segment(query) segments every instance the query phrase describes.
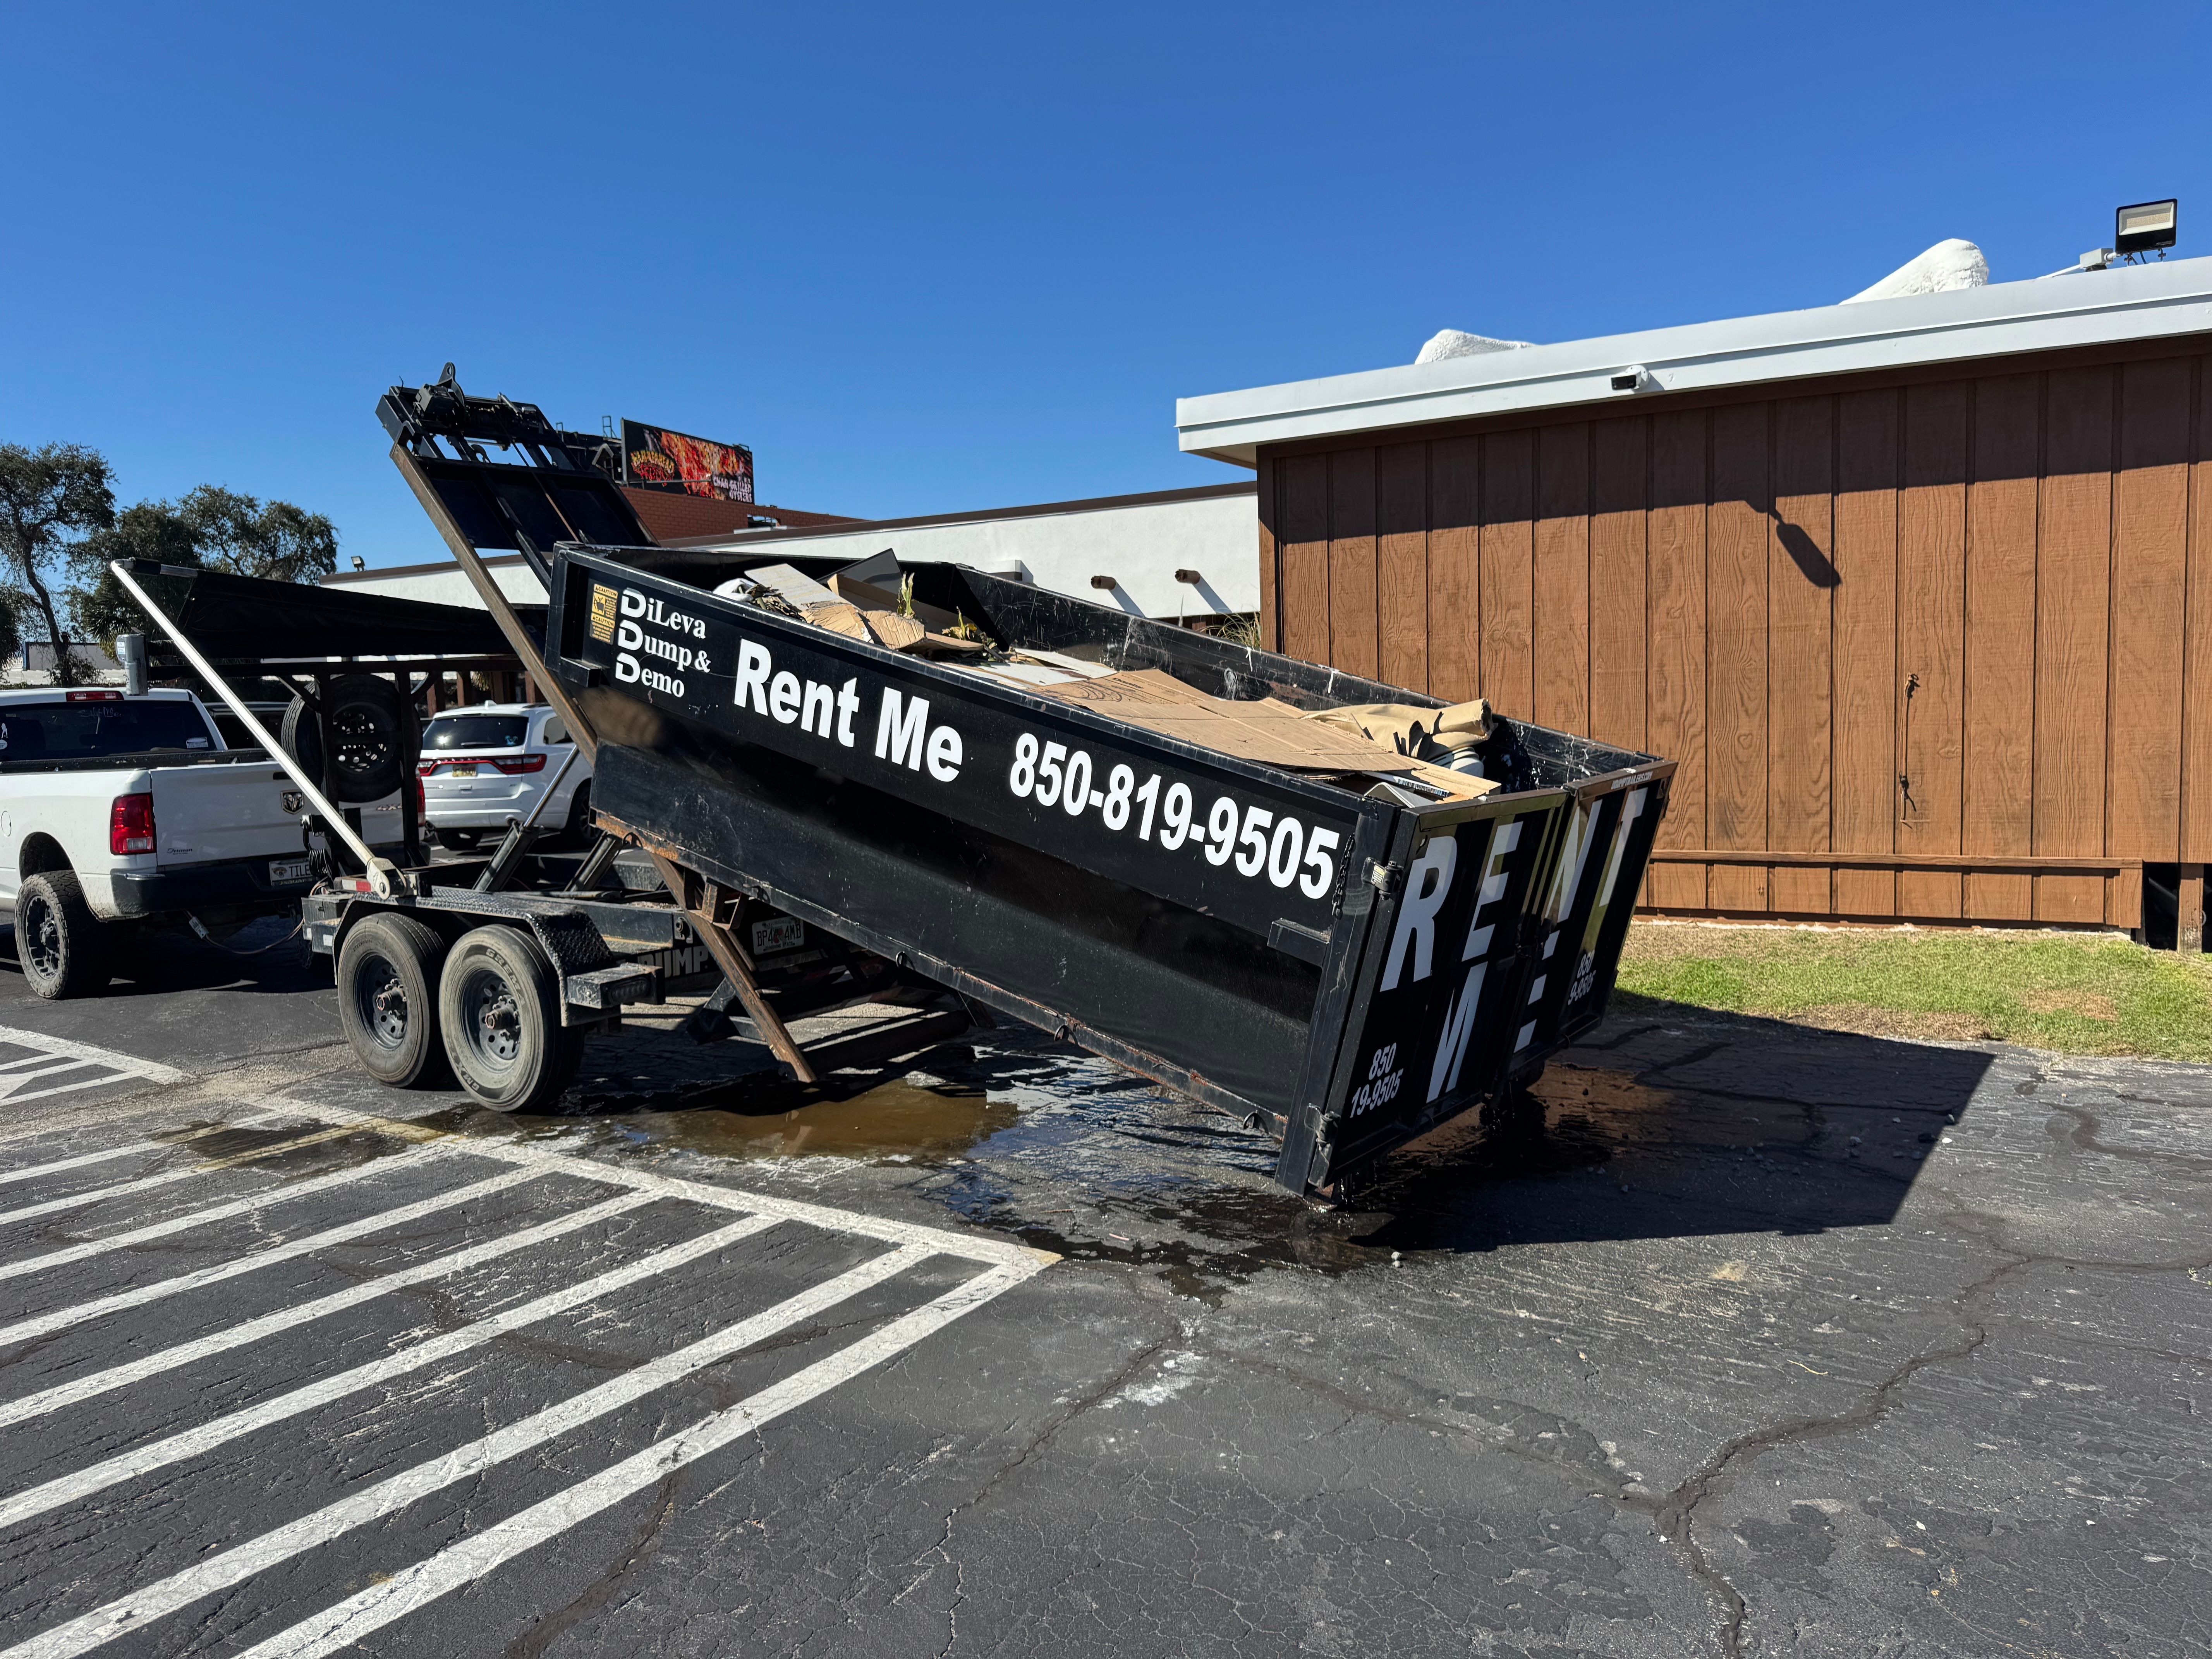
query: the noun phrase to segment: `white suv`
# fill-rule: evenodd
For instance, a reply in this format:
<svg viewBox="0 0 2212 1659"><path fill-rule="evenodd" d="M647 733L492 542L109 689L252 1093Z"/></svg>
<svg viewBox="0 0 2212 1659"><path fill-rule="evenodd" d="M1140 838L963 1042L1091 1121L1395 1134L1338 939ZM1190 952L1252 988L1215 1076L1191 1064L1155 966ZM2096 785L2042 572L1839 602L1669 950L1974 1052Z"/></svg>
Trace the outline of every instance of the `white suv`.
<svg viewBox="0 0 2212 1659"><path fill-rule="evenodd" d="M538 827L580 839L589 828L589 763L575 748L557 712L544 704L482 704L439 714L424 726L419 771L423 792L424 821L446 847L473 848L486 833L498 835L528 815L558 774L556 792L537 817ZM575 756L562 774L562 762Z"/></svg>

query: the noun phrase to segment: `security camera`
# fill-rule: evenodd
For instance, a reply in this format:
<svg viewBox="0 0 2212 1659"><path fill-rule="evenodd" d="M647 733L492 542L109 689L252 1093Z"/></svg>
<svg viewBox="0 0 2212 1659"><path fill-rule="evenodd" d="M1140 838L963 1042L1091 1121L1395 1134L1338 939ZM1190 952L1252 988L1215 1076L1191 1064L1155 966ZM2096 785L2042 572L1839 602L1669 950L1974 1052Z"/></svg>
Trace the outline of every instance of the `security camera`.
<svg viewBox="0 0 2212 1659"><path fill-rule="evenodd" d="M1650 382L1649 370L1641 365L1633 365L1614 372L1610 378L1610 388L1615 392L1633 392L1641 390Z"/></svg>

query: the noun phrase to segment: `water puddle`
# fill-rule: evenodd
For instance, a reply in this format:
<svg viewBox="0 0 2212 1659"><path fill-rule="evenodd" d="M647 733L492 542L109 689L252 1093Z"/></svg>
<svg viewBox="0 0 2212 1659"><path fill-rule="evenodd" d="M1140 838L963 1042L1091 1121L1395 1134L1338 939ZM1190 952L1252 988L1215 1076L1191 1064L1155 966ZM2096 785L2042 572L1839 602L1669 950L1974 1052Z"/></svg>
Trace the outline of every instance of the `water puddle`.
<svg viewBox="0 0 2212 1659"><path fill-rule="evenodd" d="M845 1098L818 1100L778 1112L753 1112L698 1108L634 1115L602 1121L638 1145L674 1147L709 1156L750 1161L814 1157L932 1164L972 1153L986 1141L1018 1124L1020 1114L1012 1102L994 1098L980 1089L939 1082L929 1086L904 1078L877 1085Z"/></svg>

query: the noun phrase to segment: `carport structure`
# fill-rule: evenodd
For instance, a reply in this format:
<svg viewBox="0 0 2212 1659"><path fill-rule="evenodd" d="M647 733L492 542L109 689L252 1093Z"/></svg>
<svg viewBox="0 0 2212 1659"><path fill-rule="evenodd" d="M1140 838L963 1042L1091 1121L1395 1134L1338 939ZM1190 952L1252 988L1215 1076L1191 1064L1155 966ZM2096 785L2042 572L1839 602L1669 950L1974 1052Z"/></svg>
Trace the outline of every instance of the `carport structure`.
<svg viewBox="0 0 2212 1659"><path fill-rule="evenodd" d="M2178 893L2179 944L2201 944L2203 867L2212 853L2212 259L2193 259L1539 346L1180 401L1181 447L1258 470L1262 635L1274 649L1453 699L1486 695L1504 711L1682 763L1642 902L1660 911L1739 916L2143 927L2146 894Z"/></svg>

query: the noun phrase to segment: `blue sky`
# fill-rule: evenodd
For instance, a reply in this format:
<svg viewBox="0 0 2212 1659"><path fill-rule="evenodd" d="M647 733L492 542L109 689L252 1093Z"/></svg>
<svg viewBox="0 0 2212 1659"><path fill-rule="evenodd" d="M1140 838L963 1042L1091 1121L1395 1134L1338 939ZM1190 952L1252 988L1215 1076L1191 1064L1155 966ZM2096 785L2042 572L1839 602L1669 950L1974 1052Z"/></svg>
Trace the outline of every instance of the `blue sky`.
<svg viewBox="0 0 2212 1659"><path fill-rule="evenodd" d="M622 414L753 446L765 501L886 517L1224 481L1241 473L1175 451L1174 398L1406 362L1439 326L1547 341L1834 301L1948 235L1980 242L1999 281L2040 274L2108 240L2116 204L2179 194L2184 255L2212 250L2200 91L2212 20L2204 8L1180 6L893 8L456 6L8 6L0 14L12 216L0 280L0 441L87 442L111 456L125 501L214 482L331 514L348 553L382 565L441 556L386 456L371 410L386 385L429 379L452 357L469 389L531 398L574 428Z"/></svg>

